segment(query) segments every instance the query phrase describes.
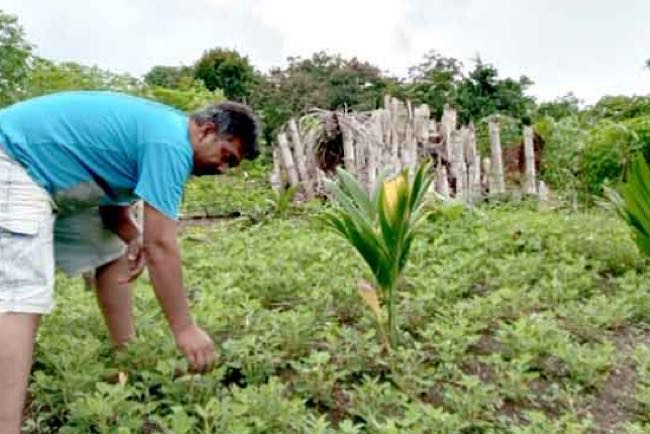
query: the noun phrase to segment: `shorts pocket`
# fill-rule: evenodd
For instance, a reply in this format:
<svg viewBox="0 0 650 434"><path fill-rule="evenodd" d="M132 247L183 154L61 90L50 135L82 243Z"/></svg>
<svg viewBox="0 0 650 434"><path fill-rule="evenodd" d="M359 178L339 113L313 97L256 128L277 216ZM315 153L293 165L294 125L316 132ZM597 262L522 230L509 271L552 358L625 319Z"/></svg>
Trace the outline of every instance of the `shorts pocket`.
<svg viewBox="0 0 650 434"><path fill-rule="evenodd" d="M33 227L25 225L18 231L9 230L0 228L0 287L13 287L17 292L14 296L21 298L20 289L28 287L33 288L38 287L49 286L53 280L54 271L53 262L53 216L36 223L36 233L30 233Z"/></svg>

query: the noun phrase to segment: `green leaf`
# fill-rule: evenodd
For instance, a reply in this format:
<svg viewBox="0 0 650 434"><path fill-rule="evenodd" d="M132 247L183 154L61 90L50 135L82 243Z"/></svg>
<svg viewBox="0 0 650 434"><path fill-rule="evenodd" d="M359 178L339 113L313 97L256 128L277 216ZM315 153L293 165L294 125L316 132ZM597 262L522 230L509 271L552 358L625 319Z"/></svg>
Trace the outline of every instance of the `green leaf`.
<svg viewBox="0 0 650 434"><path fill-rule="evenodd" d="M362 211L368 216L371 221L375 219L376 210L368 194L361 187L358 182L349 172L338 166L337 171L338 176L343 188L348 194L349 196Z"/></svg>
<svg viewBox="0 0 650 434"><path fill-rule="evenodd" d="M606 190L606 193L609 199L614 205L619 213L633 230L636 242L641 251L646 255L650 255L650 170L642 154L638 153L633 159L628 170L626 182L619 186L618 191Z"/></svg>

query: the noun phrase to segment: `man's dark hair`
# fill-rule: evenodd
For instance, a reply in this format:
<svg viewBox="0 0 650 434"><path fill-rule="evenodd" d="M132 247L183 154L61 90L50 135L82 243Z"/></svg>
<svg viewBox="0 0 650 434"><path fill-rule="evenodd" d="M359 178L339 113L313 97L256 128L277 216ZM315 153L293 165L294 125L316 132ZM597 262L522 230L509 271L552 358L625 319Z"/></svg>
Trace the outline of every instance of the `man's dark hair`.
<svg viewBox="0 0 650 434"><path fill-rule="evenodd" d="M213 122L217 128L219 134L228 136L232 136L240 139L243 149L243 158L249 160L255 159L259 155L258 146L258 140L260 133L259 121L257 117L249 107L243 104L228 101L215 104L201 110L191 115L192 119L201 124L205 122Z"/></svg>

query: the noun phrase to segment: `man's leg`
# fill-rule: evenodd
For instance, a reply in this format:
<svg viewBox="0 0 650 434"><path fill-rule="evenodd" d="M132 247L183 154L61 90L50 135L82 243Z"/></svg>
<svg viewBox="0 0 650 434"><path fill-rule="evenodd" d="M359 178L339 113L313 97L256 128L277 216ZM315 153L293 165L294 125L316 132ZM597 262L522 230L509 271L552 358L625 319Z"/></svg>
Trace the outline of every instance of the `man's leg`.
<svg viewBox="0 0 650 434"><path fill-rule="evenodd" d="M131 285L118 282L128 274L128 265L127 256L124 255L115 260L98 268L96 272L96 290L98 303L108 329L110 338L113 345L119 348L134 338L134 332L131 297Z"/></svg>
<svg viewBox="0 0 650 434"><path fill-rule="evenodd" d="M40 318L40 314L20 313L0 313L0 434L19 434L25 398L27 383L32 361L32 356L36 332Z"/></svg>

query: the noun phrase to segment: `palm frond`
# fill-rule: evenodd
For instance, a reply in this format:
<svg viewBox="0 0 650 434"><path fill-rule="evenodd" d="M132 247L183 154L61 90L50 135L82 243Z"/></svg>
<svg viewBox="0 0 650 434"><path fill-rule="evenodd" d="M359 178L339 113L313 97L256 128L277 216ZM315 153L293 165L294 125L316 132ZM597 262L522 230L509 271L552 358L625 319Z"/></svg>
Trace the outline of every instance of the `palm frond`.
<svg viewBox="0 0 650 434"><path fill-rule="evenodd" d="M640 250L646 255L650 256L650 169L647 164L643 155L639 152L633 159L628 170L626 182L620 185L617 191L607 190L607 195L618 211L623 218L633 230L635 240Z"/></svg>

